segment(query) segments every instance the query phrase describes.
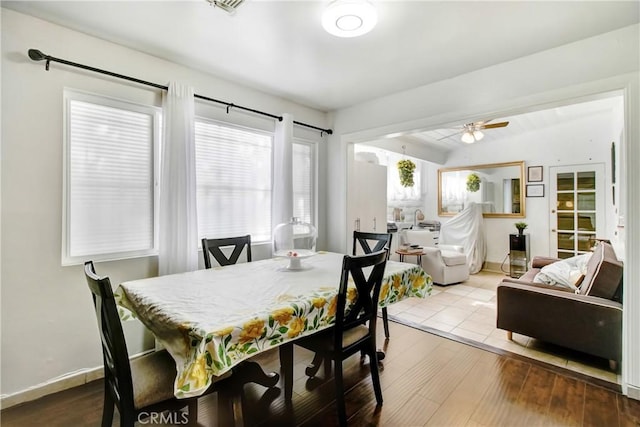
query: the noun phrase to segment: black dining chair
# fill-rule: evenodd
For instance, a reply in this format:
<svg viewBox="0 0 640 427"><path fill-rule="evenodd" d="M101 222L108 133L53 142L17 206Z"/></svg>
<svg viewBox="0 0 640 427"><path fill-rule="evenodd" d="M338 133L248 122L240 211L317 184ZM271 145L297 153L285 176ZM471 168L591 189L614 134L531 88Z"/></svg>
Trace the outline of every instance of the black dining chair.
<svg viewBox="0 0 640 427"><path fill-rule="evenodd" d="M128 427L150 415L168 410L175 411L188 407L189 422L197 421L197 398L177 399L174 395L174 382L176 375L176 367L174 359L164 350L151 353L130 360L114 296L109 278L97 276L92 260L84 264L85 277L92 294L101 339L104 367L104 402L102 420L102 427L111 427L116 406L120 415L120 426ZM218 386L231 376L231 371L216 378L214 383L206 393L218 390ZM232 402L226 393L224 398L231 405L236 405L231 411L237 413L242 413L237 407L237 401Z"/></svg>
<svg viewBox="0 0 640 427"><path fill-rule="evenodd" d="M211 268L211 255L213 256L220 266L224 266L236 264L244 248L246 247L246 262L252 262L251 249L251 236L249 235L234 237L210 239L202 238L202 248L204 259L205 268ZM221 249L222 247L233 247L231 254L227 257Z"/></svg>
<svg viewBox="0 0 640 427"><path fill-rule="evenodd" d="M392 233L378 233L354 231L353 236L353 246L352 255L356 255L358 246L359 245L365 254L379 251L383 249L387 249L387 260L391 252ZM388 340L390 336L389 331L388 316L387 307L382 307L382 317L385 336ZM373 246L374 245L372 249L370 242Z"/></svg>
<svg viewBox="0 0 640 427"><path fill-rule="evenodd" d="M334 360L334 373L336 392L336 403L340 425L346 425L347 421L345 404L342 363L347 358L358 352L363 352L369 356L369 366L377 404L381 406L383 401L378 369L378 360L376 348L376 324L378 300L387 260L387 250L356 256L344 255L336 307L335 322L333 326L318 333L292 341L280 347L280 361L284 378L285 400L290 403L292 397L293 377L293 344L304 347L322 356L325 361ZM354 301L347 305L348 286L350 276L358 292ZM373 267L367 277L364 268Z"/></svg>

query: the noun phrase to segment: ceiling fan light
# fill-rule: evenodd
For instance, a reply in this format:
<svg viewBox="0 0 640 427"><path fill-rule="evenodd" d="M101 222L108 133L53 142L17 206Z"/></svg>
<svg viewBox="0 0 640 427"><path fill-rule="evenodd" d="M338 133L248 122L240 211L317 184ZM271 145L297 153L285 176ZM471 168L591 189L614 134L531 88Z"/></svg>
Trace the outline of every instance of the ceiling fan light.
<svg viewBox="0 0 640 427"><path fill-rule="evenodd" d="M474 135L470 132L469 131L465 131L462 135L461 140L466 143L469 144L474 143L475 141Z"/></svg>
<svg viewBox="0 0 640 427"><path fill-rule="evenodd" d="M323 28L330 34L340 37L355 37L365 34L373 29L377 22L377 12L374 6L368 0L333 0L327 7L323 13L322 20Z"/></svg>
<svg viewBox="0 0 640 427"><path fill-rule="evenodd" d="M480 141L484 136L484 134L479 130L475 130L473 133L473 137L474 137L476 141Z"/></svg>

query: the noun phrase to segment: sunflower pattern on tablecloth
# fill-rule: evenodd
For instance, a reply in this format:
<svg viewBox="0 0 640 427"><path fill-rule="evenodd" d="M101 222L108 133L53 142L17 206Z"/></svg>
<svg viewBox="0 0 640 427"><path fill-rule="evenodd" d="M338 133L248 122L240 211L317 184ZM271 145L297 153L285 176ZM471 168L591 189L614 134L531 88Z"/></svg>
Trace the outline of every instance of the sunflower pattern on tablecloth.
<svg viewBox="0 0 640 427"><path fill-rule="evenodd" d="M290 296L283 297L270 309L256 314L254 318L240 325L229 325L214 331L195 330L186 325L181 328L185 341L189 343L189 353L176 365L180 368L176 379L176 397L193 395L194 391L208 388L212 377L221 375L228 371L240 361L247 359L258 353L280 345L287 341L325 329L335 322L337 300L335 287L320 288L311 295L307 294L302 297ZM431 293L432 279L420 267L392 275L383 280L379 298L379 306L384 307L410 296L415 297L425 297ZM349 287L347 297L348 302L356 300L357 292L356 287Z"/></svg>

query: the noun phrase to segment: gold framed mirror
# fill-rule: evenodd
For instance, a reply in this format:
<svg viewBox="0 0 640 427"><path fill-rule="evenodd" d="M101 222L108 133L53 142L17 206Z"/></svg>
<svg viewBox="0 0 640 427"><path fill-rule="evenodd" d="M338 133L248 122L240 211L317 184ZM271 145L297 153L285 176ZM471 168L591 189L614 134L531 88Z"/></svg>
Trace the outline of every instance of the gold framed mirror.
<svg viewBox="0 0 640 427"><path fill-rule="evenodd" d="M438 169L438 216L453 216L464 209L470 202L474 202L482 206L484 217L507 218L525 218L524 170L525 172L524 161L476 165Z"/></svg>

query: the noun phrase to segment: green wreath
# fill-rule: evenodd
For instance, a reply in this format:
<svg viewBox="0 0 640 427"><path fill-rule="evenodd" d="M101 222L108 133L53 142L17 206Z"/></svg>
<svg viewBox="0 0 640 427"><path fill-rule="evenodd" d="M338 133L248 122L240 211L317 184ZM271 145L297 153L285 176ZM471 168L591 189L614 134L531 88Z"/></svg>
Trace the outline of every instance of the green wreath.
<svg viewBox="0 0 640 427"><path fill-rule="evenodd" d="M478 175L474 173L472 173L467 176L466 187L469 192L475 192L479 190L481 180L480 179Z"/></svg>

